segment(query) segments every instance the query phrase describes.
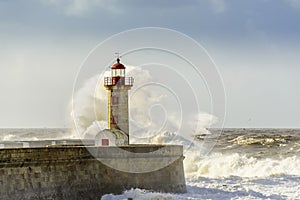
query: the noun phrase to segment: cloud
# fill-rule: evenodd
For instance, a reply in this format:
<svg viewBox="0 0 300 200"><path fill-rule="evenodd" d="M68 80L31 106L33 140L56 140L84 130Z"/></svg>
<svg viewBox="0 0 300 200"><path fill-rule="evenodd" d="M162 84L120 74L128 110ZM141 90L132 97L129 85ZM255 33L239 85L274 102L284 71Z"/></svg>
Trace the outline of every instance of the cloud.
<svg viewBox="0 0 300 200"><path fill-rule="evenodd" d="M210 1L213 11L213 12L217 14L222 13L226 11L226 5L224 0L212 0Z"/></svg>
<svg viewBox="0 0 300 200"><path fill-rule="evenodd" d="M117 0L106 1L104 0L88 0L90 1L84 0L39 0L43 3L47 5L52 6L62 11L65 15L70 16L74 16L81 17L93 12L101 10L108 11L113 14L117 14L121 13L121 9L115 5L117 5Z"/></svg>
<svg viewBox="0 0 300 200"><path fill-rule="evenodd" d="M291 7L296 8L300 8L300 1L298 0L285 0Z"/></svg>
<svg viewBox="0 0 300 200"><path fill-rule="evenodd" d="M171 4L160 1L154 1L152 4L147 1L129 1L125 3L119 0L112 0L108 1L104 0L48 0L37 0L42 2L43 4L48 5L54 7L62 12L67 16L72 16L83 17L90 14L95 12L104 11L109 12L109 14L122 14L125 8L133 8L137 9L144 8L159 10L164 9L162 10L170 9L170 10L179 8L182 9L191 5L196 6L206 7L207 5L211 7L212 11L216 14L223 13L227 8L226 4L224 0L213 0L207 1L197 0L183 3L179 1L176 1Z"/></svg>

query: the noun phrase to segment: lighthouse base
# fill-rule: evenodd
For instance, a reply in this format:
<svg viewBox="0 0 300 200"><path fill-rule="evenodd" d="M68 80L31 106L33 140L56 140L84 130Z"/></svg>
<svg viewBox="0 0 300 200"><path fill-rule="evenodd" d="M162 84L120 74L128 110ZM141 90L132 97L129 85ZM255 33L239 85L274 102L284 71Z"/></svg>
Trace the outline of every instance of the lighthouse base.
<svg viewBox="0 0 300 200"><path fill-rule="evenodd" d="M113 147L96 147L70 146L56 147L32 148L0 149L0 156L1 161L0 168L0 195L2 200L15 199L98 199L103 195L110 193L117 194L121 193L125 190L133 188L138 188L161 192L180 193L186 192L185 180L183 166L182 146L170 145L171 146L151 145L137 145L139 146ZM158 162L166 162L160 168L156 169ZM124 158L124 152L129 152ZM153 167L153 171L149 165ZM143 169L148 170L143 172ZM122 170L128 168L126 171Z"/></svg>

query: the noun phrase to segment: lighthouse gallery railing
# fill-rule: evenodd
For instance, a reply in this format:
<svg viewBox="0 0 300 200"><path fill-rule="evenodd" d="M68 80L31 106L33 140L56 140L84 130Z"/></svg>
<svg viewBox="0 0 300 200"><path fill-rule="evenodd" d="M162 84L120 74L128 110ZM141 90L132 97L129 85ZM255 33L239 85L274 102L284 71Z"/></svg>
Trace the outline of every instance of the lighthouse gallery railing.
<svg viewBox="0 0 300 200"><path fill-rule="evenodd" d="M106 86L123 85L128 86L132 86L134 81L134 78L132 77L105 77L104 80L104 85Z"/></svg>

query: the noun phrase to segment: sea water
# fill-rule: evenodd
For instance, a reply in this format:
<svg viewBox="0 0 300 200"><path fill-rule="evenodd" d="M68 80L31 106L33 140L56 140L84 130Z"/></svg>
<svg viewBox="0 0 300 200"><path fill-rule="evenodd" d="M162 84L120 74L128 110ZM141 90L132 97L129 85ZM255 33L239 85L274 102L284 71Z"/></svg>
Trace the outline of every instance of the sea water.
<svg viewBox="0 0 300 200"><path fill-rule="evenodd" d="M155 200L188 199L276 199L300 199L300 130L294 129L224 129L220 136L218 130L210 130L210 134L196 135L196 142L207 144L214 144L209 151L205 151L202 146L198 147L197 145L192 148L185 150L184 155L185 157L184 162L187 190L189 192L182 194L171 194L147 191L141 188L135 188L125 191L120 195L108 194L98 198L104 200L117 199L115 200L128 199L151 199ZM16 141L23 140L60 139L75 138L69 129L53 129L43 128L41 129L0 129L0 140L5 141L12 140ZM169 133L165 132L160 135L159 141L168 143L175 141L167 140L177 133ZM174 143L186 145L186 141L177 141Z"/></svg>
<svg viewBox="0 0 300 200"><path fill-rule="evenodd" d="M205 141L207 143L215 143L211 151L204 154L200 152L204 149L195 149L185 151L185 157L184 164L187 188L188 193L182 194L172 194L153 192L137 188L125 191L120 195L107 194L101 198L104 200L108 200L112 199L117 200L132 198L133 199L151 199L155 200L166 199L218 199L222 200L227 199L300 199L300 130L292 129L224 129L221 135L215 130L211 130L211 135L200 135L196 137L198 141ZM164 135L168 137L169 133Z"/></svg>

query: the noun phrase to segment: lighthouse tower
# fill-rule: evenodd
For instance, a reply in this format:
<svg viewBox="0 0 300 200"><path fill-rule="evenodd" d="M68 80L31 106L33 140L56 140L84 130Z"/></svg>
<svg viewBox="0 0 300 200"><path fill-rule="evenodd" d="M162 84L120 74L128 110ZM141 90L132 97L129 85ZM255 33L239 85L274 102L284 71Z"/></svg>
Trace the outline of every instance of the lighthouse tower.
<svg viewBox="0 0 300 200"><path fill-rule="evenodd" d="M120 58L118 57L115 64L112 65L111 70L111 77L105 77L104 81L104 85L108 92L108 129L114 132L122 132L127 135L127 140L129 140L129 127L128 96L128 90L130 90L133 85L133 77L125 77L125 69L126 69L124 65L120 63ZM127 144L130 141L126 141Z"/></svg>

